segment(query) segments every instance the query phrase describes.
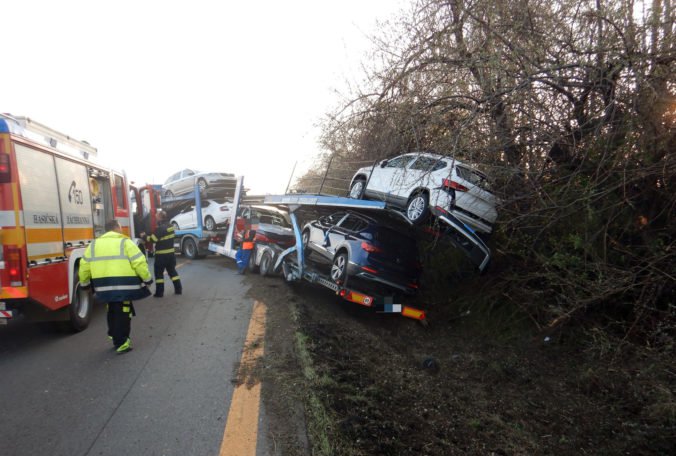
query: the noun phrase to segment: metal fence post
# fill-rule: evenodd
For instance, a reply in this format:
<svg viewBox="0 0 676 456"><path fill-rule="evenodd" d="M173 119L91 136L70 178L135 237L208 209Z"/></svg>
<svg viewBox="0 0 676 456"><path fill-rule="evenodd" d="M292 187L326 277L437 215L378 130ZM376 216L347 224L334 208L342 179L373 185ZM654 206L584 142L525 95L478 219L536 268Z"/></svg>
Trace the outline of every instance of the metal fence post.
<svg viewBox="0 0 676 456"><path fill-rule="evenodd" d="M322 180L319 191L318 193L321 194L322 192L323 186L329 171L335 154L332 154L325 173Z"/></svg>

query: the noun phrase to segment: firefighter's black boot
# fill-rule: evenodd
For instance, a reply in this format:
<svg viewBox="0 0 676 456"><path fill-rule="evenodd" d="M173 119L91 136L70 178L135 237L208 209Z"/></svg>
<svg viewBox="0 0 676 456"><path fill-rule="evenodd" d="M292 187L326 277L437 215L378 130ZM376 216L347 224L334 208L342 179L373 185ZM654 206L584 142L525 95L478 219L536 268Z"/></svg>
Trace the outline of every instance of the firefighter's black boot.
<svg viewBox="0 0 676 456"><path fill-rule="evenodd" d="M180 278L176 277L177 278L172 278L172 281L174 286L175 294L177 295L181 295L182 293L182 284Z"/></svg>
<svg viewBox="0 0 676 456"><path fill-rule="evenodd" d="M159 280L156 282L154 298L155 297L163 297L164 291L164 282L163 280Z"/></svg>

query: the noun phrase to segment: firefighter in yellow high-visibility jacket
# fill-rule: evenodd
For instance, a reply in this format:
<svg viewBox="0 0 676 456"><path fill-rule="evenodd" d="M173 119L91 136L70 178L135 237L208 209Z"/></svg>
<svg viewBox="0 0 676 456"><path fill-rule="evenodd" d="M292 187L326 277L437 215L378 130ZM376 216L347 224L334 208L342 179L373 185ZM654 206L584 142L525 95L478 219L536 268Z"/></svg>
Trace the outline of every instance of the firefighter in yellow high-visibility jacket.
<svg viewBox="0 0 676 456"><path fill-rule="evenodd" d="M131 319L135 313L132 301L147 297L151 294L148 288L152 281L145 256L132 240L123 234L118 220L111 220L106 225L106 233L93 241L86 249L79 266L79 275L80 285L84 288L91 286L97 298L107 304L108 335L112 340L118 354L126 353L132 349L130 337Z"/></svg>

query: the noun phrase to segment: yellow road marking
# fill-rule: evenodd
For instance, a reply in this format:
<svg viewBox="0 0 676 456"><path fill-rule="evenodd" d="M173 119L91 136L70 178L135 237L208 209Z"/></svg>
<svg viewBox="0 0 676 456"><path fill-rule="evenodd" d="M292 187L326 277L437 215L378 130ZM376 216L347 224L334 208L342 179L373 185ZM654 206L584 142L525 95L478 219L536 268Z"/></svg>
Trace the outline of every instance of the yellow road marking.
<svg viewBox="0 0 676 456"><path fill-rule="evenodd" d="M266 307L264 303L255 300L249 325L238 374L239 385L235 387L220 449L219 456L255 456L258 430L261 384L254 371L257 362L264 354L265 315Z"/></svg>
<svg viewBox="0 0 676 456"><path fill-rule="evenodd" d="M187 261L182 263L177 264L176 269L178 269L186 264L189 264L190 262L191 261Z"/></svg>

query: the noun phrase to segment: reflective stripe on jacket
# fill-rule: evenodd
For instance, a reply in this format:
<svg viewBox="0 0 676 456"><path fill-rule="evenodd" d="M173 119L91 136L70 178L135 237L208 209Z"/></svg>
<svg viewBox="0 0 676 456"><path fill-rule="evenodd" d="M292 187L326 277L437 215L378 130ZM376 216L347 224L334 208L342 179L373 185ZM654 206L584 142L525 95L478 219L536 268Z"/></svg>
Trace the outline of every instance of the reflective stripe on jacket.
<svg viewBox="0 0 676 456"><path fill-rule="evenodd" d="M155 243L155 254L168 254L175 255L174 246L174 240L175 236L174 231L174 227L161 222L156 231L147 237L148 241Z"/></svg>
<svg viewBox="0 0 676 456"><path fill-rule="evenodd" d="M144 281L150 281L151 277L145 256L129 237L111 230L92 242L86 249L83 257L80 261L79 272L79 279L82 286L92 285L97 298L104 302L113 302L142 299L150 294L147 288L142 285Z"/></svg>

